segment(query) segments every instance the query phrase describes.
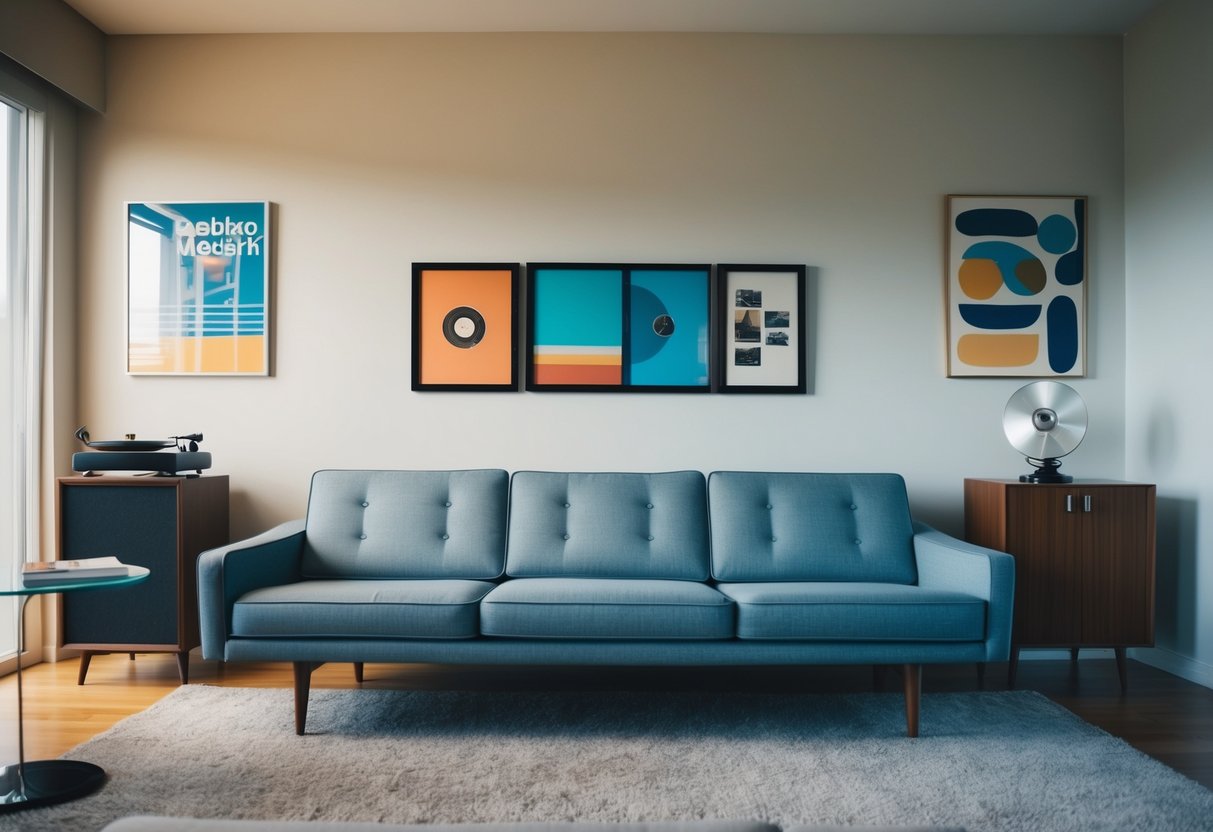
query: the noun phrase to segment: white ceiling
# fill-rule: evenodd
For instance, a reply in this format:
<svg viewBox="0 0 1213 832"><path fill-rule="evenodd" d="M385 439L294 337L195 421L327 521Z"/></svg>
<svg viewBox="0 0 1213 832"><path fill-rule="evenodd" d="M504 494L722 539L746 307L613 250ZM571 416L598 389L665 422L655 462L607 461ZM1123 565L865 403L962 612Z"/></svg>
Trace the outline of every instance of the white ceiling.
<svg viewBox="0 0 1213 832"><path fill-rule="evenodd" d="M74 8L108 34L340 32L638 31L900 34L1122 34L1161 0L66 0Z"/></svg>

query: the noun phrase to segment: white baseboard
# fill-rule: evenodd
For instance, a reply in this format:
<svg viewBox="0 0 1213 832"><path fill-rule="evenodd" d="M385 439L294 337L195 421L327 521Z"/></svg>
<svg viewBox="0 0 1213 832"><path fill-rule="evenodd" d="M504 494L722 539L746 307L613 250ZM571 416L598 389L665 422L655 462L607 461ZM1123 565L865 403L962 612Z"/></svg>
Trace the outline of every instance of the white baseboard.
<svg viewBox="0 0 1213 832"><path fill-rule="evenodd" d="M53 663L81 656L81 651L56 645L43 645L43 660L52 663Z"/></svg>
<svg viewBox="0 0 1213 832"><path fill-rule="evenodd" d="M1213 666L1180 654L1165 648L1157 647L1153 648L1133 648L1128 655L1134 659L1206 687L1213 688Z"/></svg>

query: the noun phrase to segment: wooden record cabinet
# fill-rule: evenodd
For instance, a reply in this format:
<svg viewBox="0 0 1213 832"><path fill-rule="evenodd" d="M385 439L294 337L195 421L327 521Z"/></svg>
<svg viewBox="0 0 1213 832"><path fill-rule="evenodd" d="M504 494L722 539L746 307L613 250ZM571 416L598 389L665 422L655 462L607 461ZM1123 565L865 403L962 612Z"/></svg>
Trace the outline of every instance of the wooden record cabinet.
<svg viewBox="0 0 1213 832"><path fill-rule="evenodd" d="M1155 485L1109 481L1081 481L1065 484L1028 484L1013 480L965 479L966 540L1015 555L1016 583L1009 683L1013 685L1020 647L1069 647L1073 659L1081 647L1114 648L1122 687L1126 689L1125 647L1154 645L1155 551Z"/></svg>
<svg viewBox="0 0 1213 832"><path fill-rule="evenodd" d="M229 477L137 476L106 475L65 477L57 479L58 557L63 560L114 555L125 563L149 567L150 579L140 584L104 592L79 592L60 596L62 646L82 651L78 683L83 685L91 658L96 653L121 652L134 653L169 652L176 654L180 683L188 683L189 651L200 644L196 586L196 559L201 552L229 543Z"/></svg>

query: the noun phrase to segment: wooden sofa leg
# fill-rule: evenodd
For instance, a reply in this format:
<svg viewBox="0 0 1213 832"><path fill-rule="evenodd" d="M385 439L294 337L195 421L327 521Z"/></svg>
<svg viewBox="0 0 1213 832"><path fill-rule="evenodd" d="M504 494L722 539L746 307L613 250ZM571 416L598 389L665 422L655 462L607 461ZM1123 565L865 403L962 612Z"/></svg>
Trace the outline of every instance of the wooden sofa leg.
<svg viewBox="0 0 1213 832"><path fill-rule="evenodd" d="M94 652L85 650L81 652L77 684L84 685L85 681Z"/></svg>
<svg viewBox="0 0 1213 832"><path fill-rule="evenodd" d="M364 663L360 662L353 663L355 680L358 684L362 684L364 680Z"/></svg>
<svg viewBox="0 0 1213 832"><path fill-rule="evenodd" d="M906 664L904 668L904 690L906 714L907 736L912 738L919 737L919 725L921 690L921 665L915 664Z"/></svg>
<svg viewBox="0 0 1213 832"><path fill-rule="evenodd" d="M304 735L305 727L310 688L311 674L321 664L309 662L297 662L293 662L294 680L295 730L297 735Z"/></svg>

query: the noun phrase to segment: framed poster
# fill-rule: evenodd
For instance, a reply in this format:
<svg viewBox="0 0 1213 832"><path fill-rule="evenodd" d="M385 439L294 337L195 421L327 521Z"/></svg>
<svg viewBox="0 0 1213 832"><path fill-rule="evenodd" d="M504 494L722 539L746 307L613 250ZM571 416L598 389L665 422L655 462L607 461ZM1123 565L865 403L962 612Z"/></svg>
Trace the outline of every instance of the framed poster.
<svg viewBox="0 0 1213 832"><path fill-rule="evenodd" d="M517 263L414 263L412 269L413 321L412 390L483 391L517 391L517 290L520 267Z"/></svg>
<svg viewBox="0 0 1213 832"><path fill-rule="evenodd" d="M751 265L723 264L717 266L721 328L719 363L722 370L719 390L723 393L806 393L805 343L805 291L806 269L804 265Z"/></svg>
<svg viewBox="0 0 1213 832"><path fill-rule="evenodd" d="M1085 375L1086 197L1077 196L951 196L946 197L946 286L947 376L1055 377Z"/></svg>
<svg viewBox="0 0 1213 832"><path fill-rule="evenodd" d="M130 202L126 203L127 231L127 373L133 375L269 375L270 213L269 202Z"/></svg>
<svg viewBox="0 0 1213 832"><path fill-rule="evenodd" d="M709 265L536 263L527 265L528 316L526 362L526 389L534 391L629 392L709 392L711 388L710 343L711 269Z"/></svg>

